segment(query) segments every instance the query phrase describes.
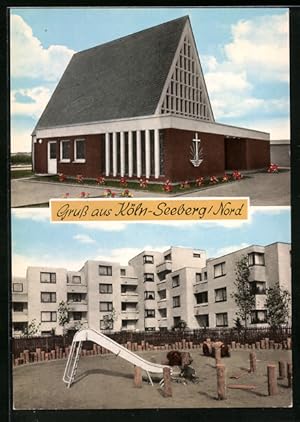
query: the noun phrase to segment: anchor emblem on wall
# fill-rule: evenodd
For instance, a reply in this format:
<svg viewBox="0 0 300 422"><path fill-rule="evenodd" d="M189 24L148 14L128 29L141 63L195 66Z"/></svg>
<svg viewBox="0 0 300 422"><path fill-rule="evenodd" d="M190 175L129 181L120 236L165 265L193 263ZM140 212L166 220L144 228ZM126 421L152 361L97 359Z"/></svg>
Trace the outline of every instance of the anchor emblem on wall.
<svg viewBox="0 0 300 422"><path fill-rule="evenodd" d="M201 148L201 139L198 138L198 133L195 133L195 137L192 141L192 144L190 148L191 156L190 162L192 163L194 167L199 167L200 165L203 161L203 148Z"/></svg>

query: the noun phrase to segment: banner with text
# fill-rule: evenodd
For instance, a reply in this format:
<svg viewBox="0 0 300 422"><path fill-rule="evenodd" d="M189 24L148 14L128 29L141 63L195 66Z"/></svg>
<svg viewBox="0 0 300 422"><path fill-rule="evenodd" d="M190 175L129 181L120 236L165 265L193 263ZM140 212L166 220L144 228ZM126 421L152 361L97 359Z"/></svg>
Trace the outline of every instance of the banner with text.
<svg viewBox="0 0 300 422"><path fill-rule="evenodd" d="M74 199L50 199L51 219L54 222L106 221L168 220L248 220L249 198L239 197L234 198L213 198L165 199L122 199L118 198L110 199L86 199L82 200Z"/></svg>

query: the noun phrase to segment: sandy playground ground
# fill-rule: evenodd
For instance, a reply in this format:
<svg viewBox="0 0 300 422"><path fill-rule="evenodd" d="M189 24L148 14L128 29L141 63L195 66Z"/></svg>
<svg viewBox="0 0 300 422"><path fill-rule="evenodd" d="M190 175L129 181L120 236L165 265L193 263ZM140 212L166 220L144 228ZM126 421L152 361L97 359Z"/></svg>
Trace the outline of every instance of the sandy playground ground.
<svg viewBox="0 0 300 422"><path fill-rule="evenodd" d="M249 350L235 350L231 352L231 357L222 359L226 367L226 375L227 386L233 384L252 384L256 388L252 390L227 389L227 400L217 401L217 384L215 362L213 358L203 356L201 350L192 350L193 365L200 382L196 384L189 382L185 384L172 382L172 397L164 398L157 382L153 387L145 380L141 388L134 388L133 383L134 367L126 361L113 355L89 356L80 358L77 374L74 384L68 389L62 380L66 360L60 360L24 365L15 368L13 372L13 400L15 409L139 409L162 408L224 408L247 407L287 407L292 405L292 390L287 387L287 379L278 380L278 394L274 396L268 396L267 376L267 364L274 363L278 366L278 361L291 362L291 351L283 350L256 350L257 370L255 374L249 374ZM160 363L166 359L166 351L138 352L146 359Z"/></svg>

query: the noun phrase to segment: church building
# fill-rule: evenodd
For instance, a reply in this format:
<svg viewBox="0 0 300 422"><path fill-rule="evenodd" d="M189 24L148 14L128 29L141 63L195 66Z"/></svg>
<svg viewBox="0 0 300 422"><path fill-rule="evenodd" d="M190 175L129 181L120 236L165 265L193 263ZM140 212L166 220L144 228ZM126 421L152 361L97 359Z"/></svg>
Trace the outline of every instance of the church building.
<svg viewBox="0 0 300 422"><path fill-rule="evenodd" d="M86 178L96 178L102 175L108 179L124 177L131 179L144 177L152 181L162 181L169 179L173 182L187 180L194 180L200 176L222 175L227 170L249 170L265 168L270 164L270 142L268 133L222 124L215 121L198 54L189 18L186 16L74 54L36 126L32 135L33 166L36 174L63 174L74 177L79 174Z"/></svg>

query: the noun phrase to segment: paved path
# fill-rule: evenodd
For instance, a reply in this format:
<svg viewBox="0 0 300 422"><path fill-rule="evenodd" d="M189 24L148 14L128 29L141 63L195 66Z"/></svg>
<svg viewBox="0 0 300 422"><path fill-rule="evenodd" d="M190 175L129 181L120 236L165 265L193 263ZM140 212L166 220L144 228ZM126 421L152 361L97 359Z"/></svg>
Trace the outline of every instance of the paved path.
<svg viewBox="0 0 300 422"><path fill-rule="evenodd" d="M276 174L261 173L251 174L251 178L247 178L238 182L213 186L206 189L189 192L181 192L174 195L177 197L210 197L215 196L219 197L240 196L250 196L250 205L269 205L277 206L290 204L290 172L286 171ZM39 182L29 178L27 179L13 179L11 182L11 206L15 207L47 203L50 198L63 198L67 192L72 197L79 197L81 192L88 192L90 197L101 197L104 193L105 187L93 187L88 185L84 185L44 182ZM134 190L130 189L134 197L165 197L166 194ZM124 189L115 188L110 188L118 194Z"/></svg>

